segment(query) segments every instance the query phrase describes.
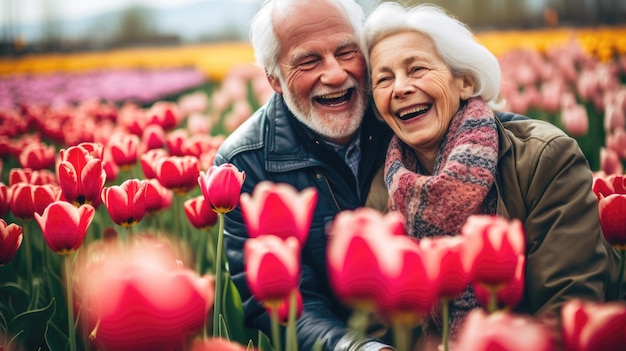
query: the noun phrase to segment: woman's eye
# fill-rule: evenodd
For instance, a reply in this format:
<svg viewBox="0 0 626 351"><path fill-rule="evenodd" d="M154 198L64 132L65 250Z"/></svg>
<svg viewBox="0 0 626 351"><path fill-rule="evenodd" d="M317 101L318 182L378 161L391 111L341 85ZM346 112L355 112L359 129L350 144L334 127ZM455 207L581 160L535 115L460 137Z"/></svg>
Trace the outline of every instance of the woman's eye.
<svg viewBox="0 0 626 351"><path fill-rule="evenodd" d="M416 73L422 70L424 68L419 66L413 66L415 67L411 67L410 72L411 73Z"/></svg>

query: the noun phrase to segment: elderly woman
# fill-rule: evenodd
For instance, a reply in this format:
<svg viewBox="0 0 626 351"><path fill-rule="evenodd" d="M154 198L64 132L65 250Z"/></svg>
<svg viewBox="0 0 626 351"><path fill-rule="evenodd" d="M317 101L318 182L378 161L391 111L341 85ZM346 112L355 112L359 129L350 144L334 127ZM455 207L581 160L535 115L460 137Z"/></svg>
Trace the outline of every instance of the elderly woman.
<svg viewBox="0 0 626 351"><path fill-rule="evenodd" d="M475 39L466 26L437 7L425 4L407 10L397 3L383 3L371 13L365 24L363 41L368 58L373 98L380 117L392 128L395 134L387 151L384 178L389 194L389 209L405 215L407 232L414 237L457 235L468 216L476 214L496 214L523 222L527 238L526 291L517 311L540 315L556 312L559 306L568 298L579 297L602 301L607 298L609 283L614 280L619 258L603 237L599 223L597 200L591 189L592 173L576 141L551 124L508 113L496 113L501 75L497 59ZM452 326L454 330L467 312L478 305L472 290L468 288L452 305ZM424 323L425 334L436 335L442 326L436 311Z"/></svg>

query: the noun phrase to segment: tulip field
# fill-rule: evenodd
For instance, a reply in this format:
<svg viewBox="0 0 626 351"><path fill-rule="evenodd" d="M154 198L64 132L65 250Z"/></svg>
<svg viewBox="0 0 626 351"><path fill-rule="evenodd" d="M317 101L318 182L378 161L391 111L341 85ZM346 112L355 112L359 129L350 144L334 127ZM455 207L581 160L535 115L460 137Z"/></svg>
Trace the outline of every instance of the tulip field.
<svg viewBox="0 0 626 351"><path fill-rule="evenodd" d="M232 165L212 166L215 154L222 141L273 95L263 71L254 65L252 50L246 42L167 48L148 48L82 53L0 57L0 351L152 350L185 351L231 350L296 351L294 323L303 309L299 291L300 249L306 240L317 194L309 189L299 192L284 184L261 183L252 194L239 194L246 175ZM406 335L435 304L446 304L471 284L483 309L473 311L454 341L445 329L442 347L447 351L480 351L498 343L502 350L616 350L626 344L626 304L620 301L603 303L575 300L565 303L556 324L510 312L521 299L524 288L524 246L514 245L492 257L489 264L500 267L500 276L474 256L461 258L463 245L490 246L483 234L492 226L505 227L503 241L524 242L521 222L475 217L464 226L468 233L455 238L414 240L396 233L402 218L363 208L342 213L333 222L327 254L331 284L338 297L355 309L355 321L365 313L363 299L379 313L393 332L397 351L412 350ZM502 68L502 93L506 110L551 122L576 139L592 168L604 236L625 256L626 240L623 223L616 219L626 218L624 171L626 152L626 27L610 27L478 33L476 37L498 57ZM250 235L244 251L249 289L272 317L272 336L244 326L241 300L229 274L223 247L223 216L239 205ZM355 254L374 265L384 257L395 257L394 266L424 261L424 270L398 277L370 276L384 269L353 267ZM446 253L449 260L473 260L471 271L452 261L436 261ZM358 334L364 332L357 321L351 325ZM286 337L277 337L282 326ZM417 280L429 288L414 286Z"/></svg>

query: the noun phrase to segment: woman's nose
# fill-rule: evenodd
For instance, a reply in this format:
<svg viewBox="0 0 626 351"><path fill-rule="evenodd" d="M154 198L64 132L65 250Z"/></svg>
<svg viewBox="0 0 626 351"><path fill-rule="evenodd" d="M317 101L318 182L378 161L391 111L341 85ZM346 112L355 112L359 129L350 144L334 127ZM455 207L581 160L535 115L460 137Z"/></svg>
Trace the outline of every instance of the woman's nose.
<svg viewBox="0 0 626 351"><path fill-rule="evenodd" d="M404 77L396 77L394 84L394 88L393 92L395 97L402 98L412 93L416 90L415 86L413 84L411 79Z"/></svg>

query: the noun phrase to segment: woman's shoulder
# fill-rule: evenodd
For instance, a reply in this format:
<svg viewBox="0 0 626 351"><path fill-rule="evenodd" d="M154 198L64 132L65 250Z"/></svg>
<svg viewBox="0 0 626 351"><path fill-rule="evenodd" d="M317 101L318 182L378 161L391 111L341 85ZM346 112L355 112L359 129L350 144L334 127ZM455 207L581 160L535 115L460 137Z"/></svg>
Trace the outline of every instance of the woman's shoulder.
<svg viewBox="0 0 626 351"><path fill-rule="evenodd" d="M507 120L499 119L503 128L514 138L526 141L533 139L544 142L548 142L556 138L565 138L574 140L561 129L555 125L547 121L527 117L519 115L514 116L521 116Z"/></svg>

